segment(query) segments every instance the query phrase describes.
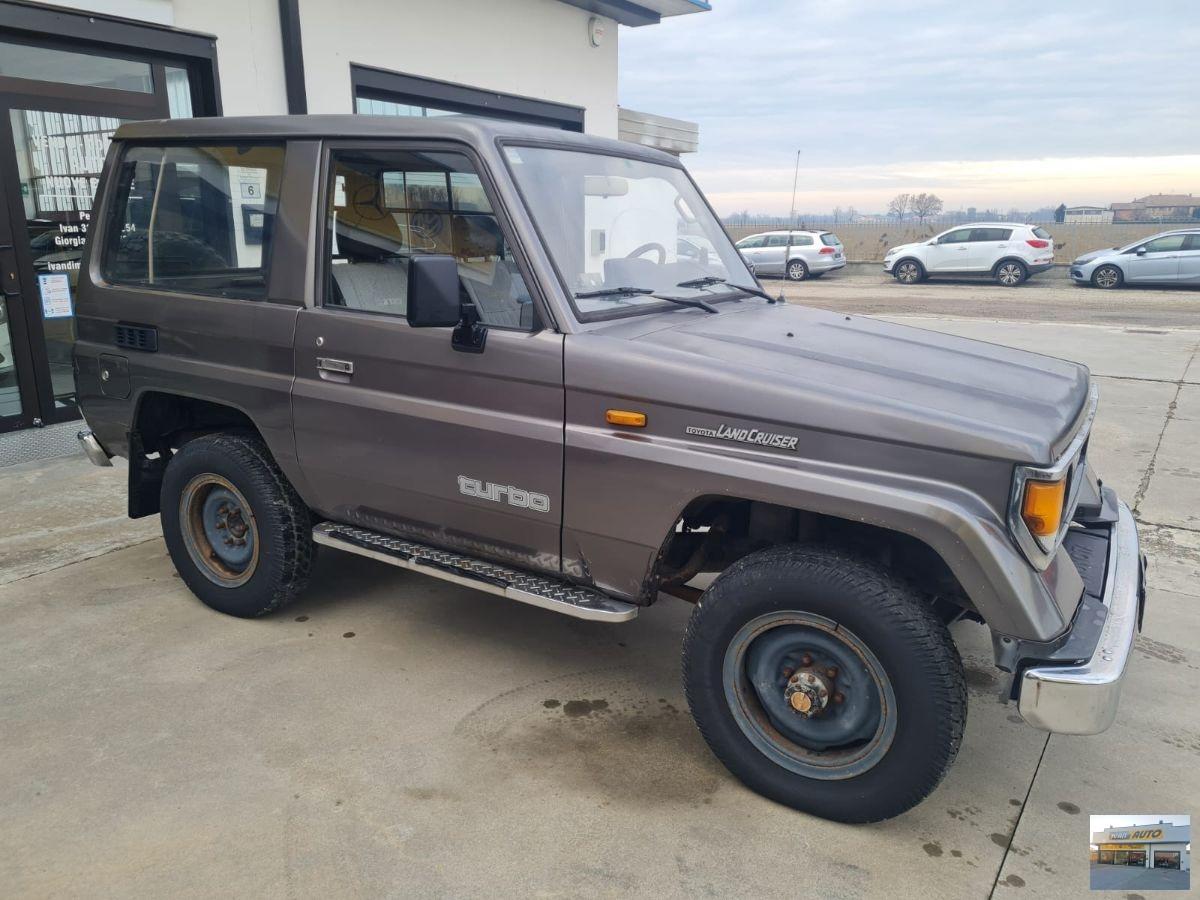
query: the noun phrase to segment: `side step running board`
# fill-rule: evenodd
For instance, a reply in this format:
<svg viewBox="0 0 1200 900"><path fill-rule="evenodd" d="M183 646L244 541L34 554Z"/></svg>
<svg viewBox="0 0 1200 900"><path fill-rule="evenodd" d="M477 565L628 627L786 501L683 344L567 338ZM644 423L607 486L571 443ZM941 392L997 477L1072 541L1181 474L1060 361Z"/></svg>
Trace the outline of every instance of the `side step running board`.
<svg viewBox="0 0 1200 900"><path fill-rule="evenodd" d="M355 526L324 521L313 528L313 538L316 543L379 560L403 568L579 618L607 622L621 622L636 618L639 606L613 599L597 591L547 577L529 573L405 540Z"/></svg>

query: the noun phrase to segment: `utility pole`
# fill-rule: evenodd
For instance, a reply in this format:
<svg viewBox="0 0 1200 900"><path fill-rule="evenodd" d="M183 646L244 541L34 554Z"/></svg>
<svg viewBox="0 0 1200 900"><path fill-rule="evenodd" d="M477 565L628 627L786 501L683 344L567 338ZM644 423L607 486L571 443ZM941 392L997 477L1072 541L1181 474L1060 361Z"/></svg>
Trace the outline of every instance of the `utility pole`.
<svg viewBox="0 0 1200 900"><path fill-rule="evenodd" d="M783 289L788 277L788 267L790 260L790 255L792 235L792 229L795 224L796 213L795 202L798 183L798 173L801 149L797 149L796 154L792 197L789 218L788 232L782 276L778 301L781 303L786 302Z"/></svg>

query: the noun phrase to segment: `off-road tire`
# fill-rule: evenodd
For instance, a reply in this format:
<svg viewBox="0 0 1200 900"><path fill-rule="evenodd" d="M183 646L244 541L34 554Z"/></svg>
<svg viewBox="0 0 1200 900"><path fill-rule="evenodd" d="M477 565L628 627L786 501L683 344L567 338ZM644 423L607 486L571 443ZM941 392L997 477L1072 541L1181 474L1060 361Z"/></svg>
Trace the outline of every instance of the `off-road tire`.
<svg viewBox="0 0 1200 900"><path fill-rule="evenodd" d="M1109 264L1100 265L1092 274L1091 279L1092 286L1104 290L1110 290L1120 288L1123 284L1123 272L1116 266Z"/></svg>
<svg viewBox="0 0 1200 900"><path fill-rule="evenodd" d="M249 619L264 615L291 601L305 589L314 552L311 514L260 440L253 436L237 433L218 433L199 437L185 443L172 457L165 472L160 494L162 530L169 553L181 578L200 600L216 611ZM229 588L215 583L201 570L188 551L180 518L181 499L186 486L197 476L212 474L227 480L244 496L251 510L257 531L258 557L253 573L244 584Z"/></svg>
<svg viewBox="0 0 1200 900"><path fill-rule="evenodd" d="M806 280L809 276L809 269L806 263L800 259L791 259L785 266L785 277L787 280L797 282Z"/></svg>
<svg viewBox="0 0 1200 900"><path fill-rule="evenodd" d="M910 258L905 258L894 264L892 271L893 277L899 283L905 285L913 285L925 280L927 274L922 264L917 260ZM913 267L910 271L909 266Z"/></svg>
<svg viewBox="0 0 1200 900"><path fill-rule="evenodd" d="M790 545L767 549L746 557L729 567L703 595L687 626L683 648L683 683L692 715L712 751L731 772L754 791L790 807L828 819L850 823L874 822L897 816L921 802L939 784L959 750L966 720L966 690L961 658L945 626L915 590L874 563L843 550L817 545ZM723 668L729 642L747 622L780 611L799 611L827 618L852 631L874 653L891 683L896 703L896 730L886 754L866 772L838 780L805 777L783 768L754 746L736 720L725 694Z"/></svg>
<svg viewBox="0 0 1200 900"><path fill-rule="evenodd" d="M1017 287L1029 279L1029 272L1027 266L1018 260L1006 259L996 265L993 271L993 278L1000 286L1009 287Z"/></svg>

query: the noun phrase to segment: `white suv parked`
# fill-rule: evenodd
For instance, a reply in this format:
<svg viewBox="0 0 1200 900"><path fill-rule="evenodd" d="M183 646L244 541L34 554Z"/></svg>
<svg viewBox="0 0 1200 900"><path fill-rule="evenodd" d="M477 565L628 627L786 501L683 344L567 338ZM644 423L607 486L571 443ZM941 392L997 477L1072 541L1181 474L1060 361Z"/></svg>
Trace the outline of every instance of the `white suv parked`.
<svg viewBox="0 0 1200 900"><path fill-rule="evenodd" d="M924 242L900 245L887 251L883 268L903 284L914 284L931 275L989 275L1003 286L1018 286L1031 275L1049 269L1053 263L1054 243L1050 234L1040 227L1013 223L972 223L950 229Z"/></svg>
<svg viewBox="0 0 1200 900"><path fill-rule="evenodd" d="M811 277L819 277L827 272L845 267L846 262L842 243L835 233L824 231L790 231L782 230L751 235L737 242L736 247L744 259L748 261L756 275L785 275L789 280L798 281Z"/></svg>

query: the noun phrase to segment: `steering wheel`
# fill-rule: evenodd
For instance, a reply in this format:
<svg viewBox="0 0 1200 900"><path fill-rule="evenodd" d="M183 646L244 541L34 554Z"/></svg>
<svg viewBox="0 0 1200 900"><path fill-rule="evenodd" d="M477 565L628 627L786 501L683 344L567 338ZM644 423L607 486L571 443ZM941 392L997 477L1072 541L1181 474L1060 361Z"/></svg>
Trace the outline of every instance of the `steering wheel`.
<svg viewBox="0 0 1200 900"><path fill-rule="evenodd" d="M627 254L625 258L629 259L643 256L643 255L652 250L657 252L658 256L657 265L663 265L666 261L667 254L665 246L657 242L649 242L639 246Z"/></svg>

